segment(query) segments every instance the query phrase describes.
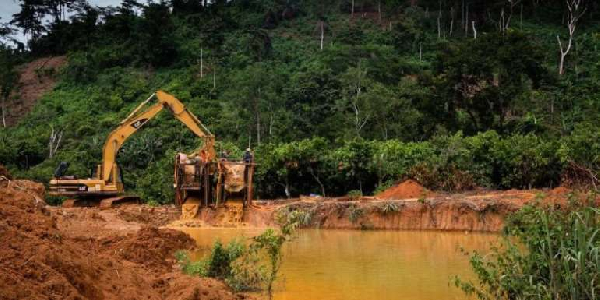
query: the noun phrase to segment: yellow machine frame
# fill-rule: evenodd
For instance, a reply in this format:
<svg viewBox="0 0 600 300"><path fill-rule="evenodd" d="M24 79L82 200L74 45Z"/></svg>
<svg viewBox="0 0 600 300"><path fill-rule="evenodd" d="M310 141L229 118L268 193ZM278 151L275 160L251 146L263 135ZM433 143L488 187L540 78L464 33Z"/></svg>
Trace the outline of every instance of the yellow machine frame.
<svg viewBox="0 0 600 300"><path fill-rule="evenodd" d="M197 152L202 162L212 162L216 156L214 145L215 139L211 133L194 114L189 111L177 98L163 91L157 91L133 110L131 114L119 124L117 128L110 133L104 144L101 164L97 166L96 177L85 179L77 179L55 178L50 181L50 194L54 195L78 197L103 197L116 196L123 193L123 184L120 180L119 168L116 163L116 156L123 143L134 133L165 108L169 110L173 115L199 137L203 140L203 147ZM156 103L146 109L143 108L154 98L158 99Z"/></svg>

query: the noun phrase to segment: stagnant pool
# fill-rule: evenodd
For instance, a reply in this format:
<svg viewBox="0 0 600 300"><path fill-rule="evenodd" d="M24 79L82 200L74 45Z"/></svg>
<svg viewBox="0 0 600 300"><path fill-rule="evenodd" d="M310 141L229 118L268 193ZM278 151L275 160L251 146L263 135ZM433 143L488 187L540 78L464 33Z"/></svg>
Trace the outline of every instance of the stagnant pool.
<svg viewBox="0 0 600 300"><path fill-rule="evenodd" d="M326 300L379 299L426 300L435 299L466 299L465 295L453 285L452 280L455 275L471 279L473 275L469 267L468 258L459 249L487 251L498 239L497 235L454 232L424 231L356 231L334 230L300 230L297 238L285 246L281 277L277 282L274 298L279 300L322 299ZM251 237L263 231L255 229L181 229L195 238L200 247L207 249L217 240L227 242L238 237ZM197 255L204 255L206 251Z"/></svg>

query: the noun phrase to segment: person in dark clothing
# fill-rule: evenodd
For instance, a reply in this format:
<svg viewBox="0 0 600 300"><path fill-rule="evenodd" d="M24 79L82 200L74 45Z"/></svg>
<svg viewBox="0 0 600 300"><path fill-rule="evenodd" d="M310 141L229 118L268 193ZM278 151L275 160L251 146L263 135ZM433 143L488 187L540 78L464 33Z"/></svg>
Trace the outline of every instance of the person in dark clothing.
<svg viewBox="0 0 600 300"><path fill-rule="evenodd" d="M243 159L244 163L249 163L253 162L253 155L250 148L247 148L245 154L244 152Z"/></svg>
<svg viewBox="0 0 600 300"><path fill-rule="evenodd" d="M229 152L225 150L223 150L222 152L221 150L220 157L221 161L227 161L229 157Z"/></svg>
<svg viewBox="0 0 600 300"><path fill-rule="evenodd" d="M60 162L59 166L55 169L54 176L56 178L63 177L69 167L69 163L67 162Z"/></svg>

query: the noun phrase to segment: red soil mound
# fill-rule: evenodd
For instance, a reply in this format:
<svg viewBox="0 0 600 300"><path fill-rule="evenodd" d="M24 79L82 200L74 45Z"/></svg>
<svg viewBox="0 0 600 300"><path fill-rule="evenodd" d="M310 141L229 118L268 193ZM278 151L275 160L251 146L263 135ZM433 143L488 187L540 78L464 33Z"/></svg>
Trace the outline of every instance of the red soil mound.
<svg viewBox="0 0 600 300"><path fill-rule="evenodd" d="M0 263L0 300L23 299L88 299L92 300L101 299L111 300L132 299L169 300L182 299L177 296L190 296L185 299L236 299L231 291L223 284L217 281L192 278L174 270L166 276L169 266L173 266L172 257L175 250L189 247L194 242L183 233L147 228L127 237L98 239L90 238L71 238L56 227L57 221L62 215L55 215L41 202L36 199L37 195L33 192L16 186L0 188Z"/></svg>
<svg viewBox="0 0 600 300"><path fill-rule="evenodd" d="M562 187L557 187L551 190L548 194L551 195L566 195L570 193L572 191L568 188L564 187L560 186Z"/></svg>
<svg viewBox="0 0 600 300"><path fill-rule="evenodd" d="M417 198L425 196L430 194L430 192L417 182L413 180L407 180L382 192L376 195L375 194L376 198L383 199L402 199Z"/></svg>
<svg viewBox="0 0 600 300"><path fill-rule="evenodd" d="M170 257L178 250L183 249L189 249L195 246L194 240L188 235L182 232L173 230L160 230L155 227L144 227L135 234L124 237L120 237L108 238L101 241L104 247L107 247L119 255L123 259L141 264L148 265L155 268L171 268L174 262L173 260L165 260L165 258Z"/></svg>

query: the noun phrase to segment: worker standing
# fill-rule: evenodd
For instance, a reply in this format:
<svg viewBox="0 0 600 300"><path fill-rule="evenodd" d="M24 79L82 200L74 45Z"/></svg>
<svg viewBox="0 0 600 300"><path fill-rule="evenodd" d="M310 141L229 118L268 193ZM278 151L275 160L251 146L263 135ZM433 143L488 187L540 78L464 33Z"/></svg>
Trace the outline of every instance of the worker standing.
<svg viewBox="0 0 600 300"><path fill-rule="evenodd" d="M243 159L244 163L249 163L253 162L253 155L251 151L251 148L247 148L245 154L244 152Z"/></svg>

